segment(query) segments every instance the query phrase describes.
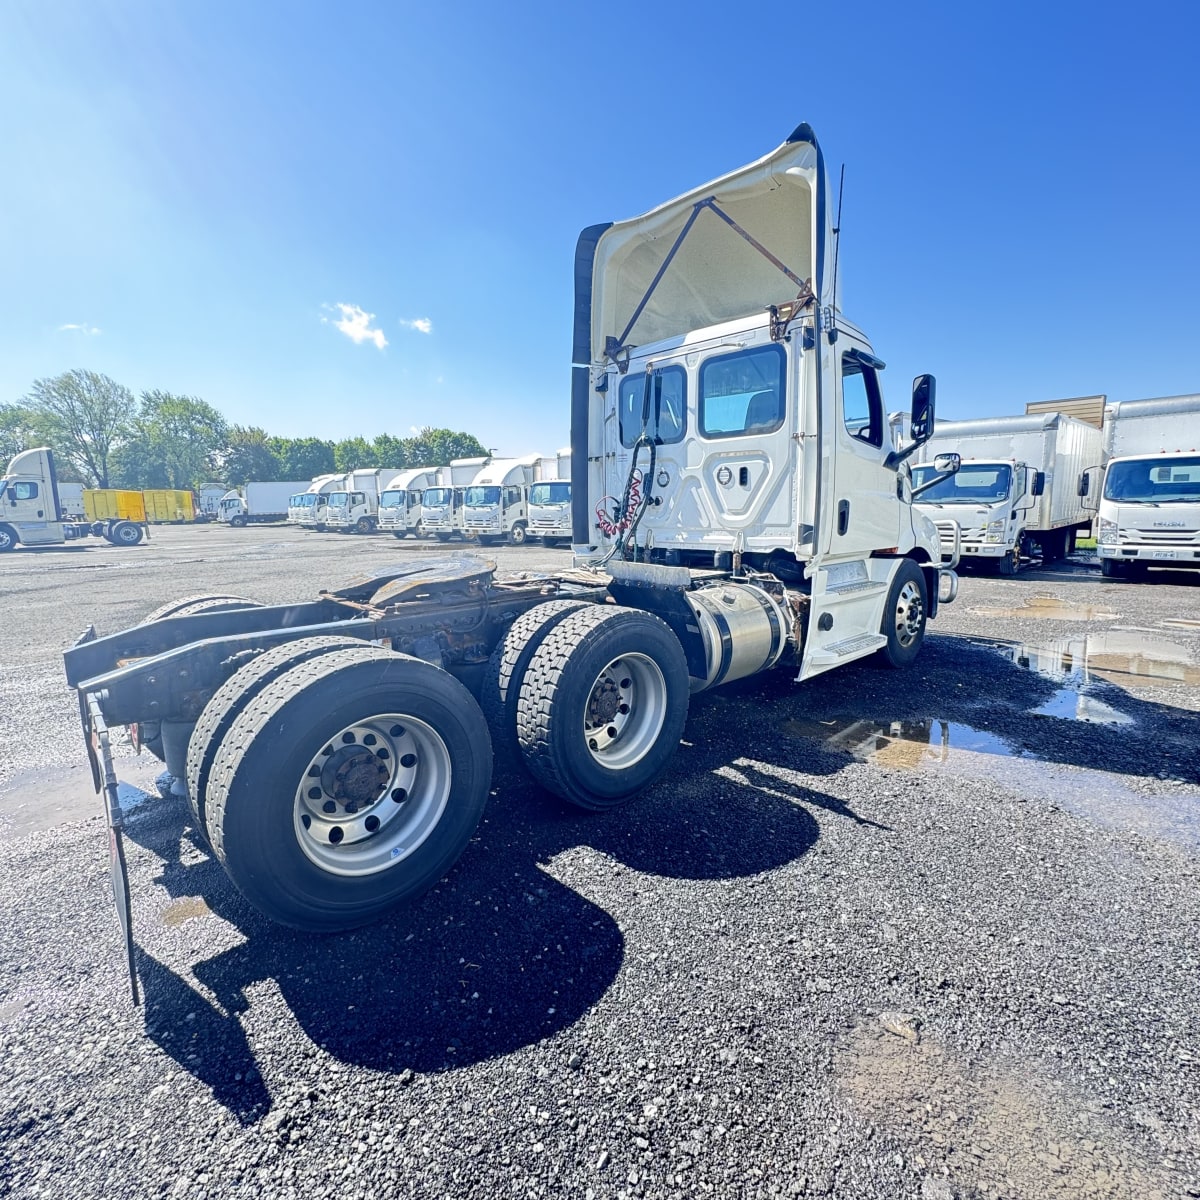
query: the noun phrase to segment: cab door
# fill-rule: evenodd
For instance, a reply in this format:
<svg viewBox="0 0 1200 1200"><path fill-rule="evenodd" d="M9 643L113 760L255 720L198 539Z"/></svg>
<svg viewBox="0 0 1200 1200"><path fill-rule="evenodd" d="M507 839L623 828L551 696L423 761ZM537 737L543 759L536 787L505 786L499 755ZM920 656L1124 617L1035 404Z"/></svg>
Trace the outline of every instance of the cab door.
<svg viewBox="0 0 1200 1200"><path fill-rule="evenodd" d="M835 428L834 498L831 513L830 555L841 557L866 557L874 551L893 550L899 545L903 514L907 516L899 471L885 464L892 447L879 377L883 364L874 358L866 344L843 332L836 345L840 351Z"/></svg>

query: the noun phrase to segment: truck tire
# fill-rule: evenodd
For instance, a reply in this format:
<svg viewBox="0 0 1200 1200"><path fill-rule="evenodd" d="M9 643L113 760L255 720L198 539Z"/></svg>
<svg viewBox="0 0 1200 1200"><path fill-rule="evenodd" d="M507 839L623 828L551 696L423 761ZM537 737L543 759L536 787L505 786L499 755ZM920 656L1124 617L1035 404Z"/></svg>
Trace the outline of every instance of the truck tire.
<svg viewBox="0 0 1200 1200"><path fill-rule="evenodd" d="M687 664L682 646L670 628L658 616L634 609L604 605L587 605L579 611L566 614L542 640L525 669L518 693L517 735L526 766L541 785L577 807L594 811L605 811L637 795L657 779L675 751L685 726L690 696Z"/></svg>
<svg viewBox="0 0 1200 1200"><path fill-rule="evenodd" d="M1109 558L1102 558L1101 565L1102 576L1106 578L1127 578L1128 574L1125 563L1115 559Z"/></svg>
<svg viewBox="0 0 1200 1200"><path fill-rule="evenodd" d="M358 519L353 530L359 534L368 534L373 532L373 523L370 518L365 516Z"/></svg>
<svg viewBox="0 0 1200 1200"><path fill-rule="evenodd" d="M556 600L541 604L516 618L489 657L480 692L481 705L490 727L496 754L520 758L517 732L517 712L522 680L529 662L547 634L568 614L587 606L586 602L577 600Z"/></svg>
<svg viewBox="0 0 1200 1200"><path fill-rule="evenodd" d="M441 532L435 534L436 539L441 542L450 542L452 534L447 533L439 533Z"/></svg>
<svg viewBox="0 0 1200 1200"><path fill-rule="evenodd" d="M907 667L917 658L925 633L928 610L928 598L924 573L912 559L903 559L892 581L885 606L880 632L887 638L887 644L876 653L876 661L881 665L892 668Z"/></svg>
<svg viewBox="0 0 1200 1200"><path fill-rule="evenodd" d="M248 518L243 515L238 515L231 518L229 522L231 527L240 528L246 527L248 523Z"/></svg>
<svg viewBox="0 0 1200 1200"><path fill-rule="evenodd" d="M335 651L297 665L275 679L245 705L222 740L212 766L206 800L206 821L210 844L235 885L253 906L272 920L309 932L335 931L359 926L422 894L441 878L465 849L482 815L491 781L491 742L483 715L471 694L449 673L426 662L378 648Z"/></svg>
<svg viewBox="0 0 1200 1200"><path fill-rule="evenodd" d="M398 540L403 540L407 535L406 531L395 530L393 533L394 538Z"/></svg>
<svg viewBox="0 0 1200 1200"><path fill-rule="evenodd" d="M195 829L203 836L207 836L205 821L205 797L212 765L223 737L247 703L277 677L294 666L335 650L370 649L362 640L345 637L324 636L307 638L273 647L237 670L213 695L203 709L189 740L187 755L187 776L188 799Z"/></svg>
<svg viewBox="0 0 1200 1200"><path fill-rule="evenodd" d="M172 616L193 615L202 612L228 611L262 606L260 602L244 597L226 594L202 594L171 601L154 610L139 623L143 625L152 623Z"/></svg>
<svg viewBox="0 0 1200 1200"><path fill-rule="evenodd" d="M114 523L109 530L107 537L112 544L118 546L131 546L139 544L143 537L143 530L141 526L133 522L121 520Z"/></svg>
<svg viewBox="0 0 1200 1200"><path fill-rule="evenodd" d="M527 525L518 521L509 532L508 538L512 545L522 545L526 543L528 536Z"/></svg>
<svg viewBox="0 0 1200 1200"><path fill-rule="evenodd" d="M1019 567L1018 551L1015 550L1006 554L996 561L996 573L1003 577L1013 577L1018 573Z"/></svg>
<svg viewBox="0 0 1200 1200"><path fill-rule="evenodd" d="M18 543L18 538L14 530L10 527L6 525L0 525L0 553L10 551L14 549Z"/></svg>
<svg viewBox="0 0 1200 1200"><path fill-rule="evenodd" d="M479 545L488 546L495 544L500 538L496 535L484 534L474 535Z"/></svg>

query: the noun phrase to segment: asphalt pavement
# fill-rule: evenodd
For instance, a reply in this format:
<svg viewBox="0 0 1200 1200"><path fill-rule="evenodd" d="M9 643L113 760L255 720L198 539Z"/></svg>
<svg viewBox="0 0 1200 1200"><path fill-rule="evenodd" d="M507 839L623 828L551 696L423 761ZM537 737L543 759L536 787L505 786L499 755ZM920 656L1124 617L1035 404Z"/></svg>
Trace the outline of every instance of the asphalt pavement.
<svg viewBox="0 0 1200 1200"><path fill-rule="evenodd" d="M88 623L110 633L180 595L230 591L269 603L308 597L365 567L438 552L437 546L276 528L158 528L142 547L73 546L0 555L0 1195L19 1197L629 1197L1130 1198L1200 1197L1200 577L1156 573L1148 584L1105 580L1085 557L1006 580L972 576L936 619L915 667L897 673L858 663L797 686L787 668L694 698L684 738L669 774L637 802L601 816L575 812L502 763L478 834L450 875L416 906L354 933L316 938L273 926L245 905L189 825L185 803L155 795L156 763L120 746L142 1008L131 1007L107 871L107 842L60 656ZM481 551L506 571L562 568L570 553L531 546Z"/></svg>

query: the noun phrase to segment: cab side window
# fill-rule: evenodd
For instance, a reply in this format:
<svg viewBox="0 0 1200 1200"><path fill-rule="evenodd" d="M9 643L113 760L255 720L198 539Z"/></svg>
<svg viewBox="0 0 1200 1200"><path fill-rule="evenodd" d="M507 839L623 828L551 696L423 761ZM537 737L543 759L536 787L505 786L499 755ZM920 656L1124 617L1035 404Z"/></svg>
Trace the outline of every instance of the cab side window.
<svg viewBox="0 0 1200 1200"><path fill-rule="evenodd" d="M864 364L853 355L847 354L842 358L842 390L843 420L848 433L855 439L876 447L883 447L885 424L882 397L875 369Z"/></svg>
<svg viewBox="0 0 1200 1200"><path fill-rule="evenodd" d="M38 484L35 482L21 481L23 482L16 482L10 485L13 499L18 500L29 500L36 499L38 495Z"/></svg>

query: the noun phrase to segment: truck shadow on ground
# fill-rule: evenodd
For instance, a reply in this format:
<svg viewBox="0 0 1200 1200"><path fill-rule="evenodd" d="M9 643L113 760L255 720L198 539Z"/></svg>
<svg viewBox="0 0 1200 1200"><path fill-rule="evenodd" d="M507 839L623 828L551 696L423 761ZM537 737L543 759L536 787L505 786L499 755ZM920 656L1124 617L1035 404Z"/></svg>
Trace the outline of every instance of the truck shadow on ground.
<svg viewBox="0 0 1200 1200"><path fill-rule="evenodd" d="M146 950L138 952L149 1035L244 1123L259 1119L273 1102L241 1018L264 983L276 986L285 1005L315 1045L340 1061L393 1074L439 1072L504 1055L563 1033L564 1060L572 1050L569 1029L604 996L623 966L626 945L614 915L550 873L555 856L572 851L570 871L583 890L611 894L629 871L687 880L727 879L767 872L801 858L819 838L819 820L847 820L870 831L888 826L857 812L849 801L814 784L862 757L819 736L822 722L850 713L928 731L950 722L989 732L1017 753L1058 763L1195 781L1191 746L1200 727L1197 714L1141 700L1110 687L1137 724L1117 729L1037 716L1028 710L1053 694L1056 685L961 637L930 637L916 667L903 673L855 665L799 690L785 669L697 699L671 773L638 801L607 814L581 814L542 792L509 764L499 763L491 801L476 837L450 875L415 906L359 931L324 938L296 933L267 922L238 896L175 800L140 810L128 833L157 860L135 855L135 896L157 869L156 883L198 917L214 912L245 935L240 945L189 965L193 981ZM175 961L187 958L156 929L144 941ZM798 738L787 730L799 716L815 734Z"/></svg>
<svg viewBox="0 0 1200 1200"><path fill-rule="evenodd" d="M332 936L302 935L267 922L243 901L187 822L184 806L173 800L145 807L129 825L128 835L158 858L155 882L201 919L213 912L239 929L246 941L189 967L197 985L146 948L137 953L146 1002L146 1033L186 1070L210 1086L216 1099L246 1124L257 1120L272 1104L256 1056L239 1019L258 984L273 981L292 1015L315 1045L341 1061L392 1073L443 1071L500 1056L566 1031L603 997L624 963L625 941L611 913L557 880L545 866L560 853L590 845L582 876L603 891L629 870L695 881L754 875L796 860L817 841L817 823L799 800L823 805L820 793L766 795L750 784L712 778L713 753L689 759L639 801L607 814L581 814L547 795L511 766L500 763L486 815L472 843L448 877L413 907L358 931ZM142 943L170 952L170 940L155 929ZM149 881L134 879L134 894Z"/></svg>

